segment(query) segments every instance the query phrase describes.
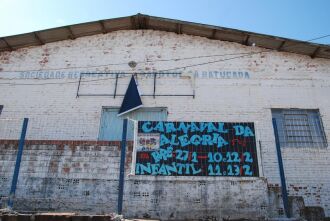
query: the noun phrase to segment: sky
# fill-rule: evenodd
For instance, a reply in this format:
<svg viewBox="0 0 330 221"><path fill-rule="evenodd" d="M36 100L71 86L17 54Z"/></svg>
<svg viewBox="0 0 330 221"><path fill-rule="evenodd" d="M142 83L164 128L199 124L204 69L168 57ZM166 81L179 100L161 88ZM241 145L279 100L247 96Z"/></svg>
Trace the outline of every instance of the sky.
<svg viewBox="0 0 330 221"><path fill-rule="evenodd" d="M134 15L139 13L168 18L207 24L282 37L306 41L311 39L330 34L330 0L215 0L164 0L160 1L156 0L98 0L0 0L0 36L7 36L62 26L104 19ZM324 44L330 44L330 36L313 42Z"/></svg>

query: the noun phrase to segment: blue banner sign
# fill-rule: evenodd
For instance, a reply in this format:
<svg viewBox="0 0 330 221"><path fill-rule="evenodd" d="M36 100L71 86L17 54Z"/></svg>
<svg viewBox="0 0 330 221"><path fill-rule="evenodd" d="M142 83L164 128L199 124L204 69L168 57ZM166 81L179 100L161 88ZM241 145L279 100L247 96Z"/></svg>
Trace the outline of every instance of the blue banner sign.
<svg viewBox="0 0 330 221"><path fill-rule="evenodd" d="M251 177L259 176L254 125L253 123L234 123L212 122L174 122L152 121L140 121L138 124L138 134L136 148L137 152L135 170L135 175L152 175L175 176L236 176Z"/></svg>

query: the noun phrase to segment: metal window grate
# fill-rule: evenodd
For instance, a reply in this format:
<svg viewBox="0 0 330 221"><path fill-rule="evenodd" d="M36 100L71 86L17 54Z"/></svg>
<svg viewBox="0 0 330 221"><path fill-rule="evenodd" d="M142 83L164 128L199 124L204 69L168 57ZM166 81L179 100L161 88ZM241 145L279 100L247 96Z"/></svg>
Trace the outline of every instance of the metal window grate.
<svg viewBox="0 0 330 221"><path fill-rule="evenodd" d="M307 114L284 114L284 125L287 142L300 143L312 143L313 141Z"/></svg>
<svg viewBox="0 0 330 221"><path fill-rule="evenodd" d="M318 110L298 109L272 109L272 115L276 120L278 126L278 130L281 147L326 147L327 143L323 127Z"/></svg>

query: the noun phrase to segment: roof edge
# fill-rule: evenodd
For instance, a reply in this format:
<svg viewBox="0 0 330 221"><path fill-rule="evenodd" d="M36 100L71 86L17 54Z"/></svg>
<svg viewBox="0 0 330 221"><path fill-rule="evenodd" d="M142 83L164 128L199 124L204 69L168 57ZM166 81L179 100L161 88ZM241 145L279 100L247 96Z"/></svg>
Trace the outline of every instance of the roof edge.
<svg viewBox="0 0 330 221"><path fill-rule="evenodd" d="M178 20L147 15L139 13L135 15L95 21L76 24L41 30L32 32L8 36L0 37L0 52L5 51L10 51L31 46L38 46L53 42L65 40L74 39L81 37L107 33L120 30L127 30L148 29L173 32L180 34L185 34L209 38L209 39L226 41L239 43L248 46L254 45L258 47L306 55L312 58L323 58L330 59L330 45L321 44L269 35L217 26L198 23Z"/></svg>

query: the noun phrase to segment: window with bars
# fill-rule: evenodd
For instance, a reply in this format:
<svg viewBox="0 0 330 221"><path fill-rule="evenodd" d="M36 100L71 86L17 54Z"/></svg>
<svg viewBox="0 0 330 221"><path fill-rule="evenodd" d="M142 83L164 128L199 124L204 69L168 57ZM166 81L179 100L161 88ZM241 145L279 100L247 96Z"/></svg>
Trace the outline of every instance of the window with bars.
<svg viewBox="0 0 330 221"><path fill-rule="evenodd" d="M276 120L281 147L327 147L327 143L322 123L320 116L319 111L314 109L272 109L272 117L276 119Z"/></svg>

